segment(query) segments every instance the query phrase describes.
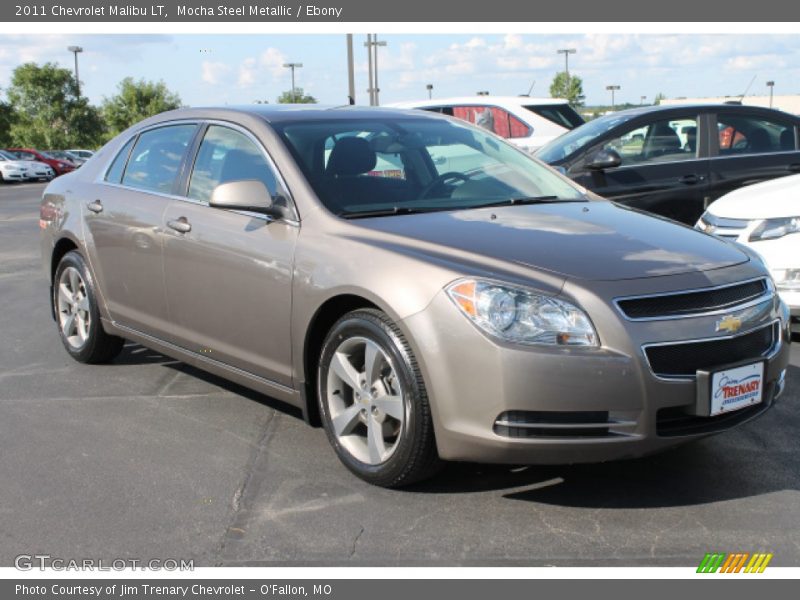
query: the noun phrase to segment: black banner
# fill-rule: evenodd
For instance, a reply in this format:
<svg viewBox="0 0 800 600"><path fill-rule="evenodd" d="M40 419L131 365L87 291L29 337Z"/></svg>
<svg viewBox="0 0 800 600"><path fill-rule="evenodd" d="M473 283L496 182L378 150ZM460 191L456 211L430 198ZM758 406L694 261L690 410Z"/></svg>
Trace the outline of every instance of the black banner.
<svg viewBox="0 0 800 600"><path fill-rule="evenodd" d="M371 0L319 0L315 3L258 1L254 0L124 0L120 1L96 0L35 0L28 2L1 3L0 20L20 22L249 22L435 22L440 23L463 22L479 23L492 22L683 22L783 22L800 20L800 4L776 0L761 0L758 5L705 0L701 2L682 0L658 3L635 0L613 0L609 2L597 2L593 0L573 0L567 5L557 2L521 2L517 0L494 0L490 3L438 2L411 0L390 3Z"/></svg>

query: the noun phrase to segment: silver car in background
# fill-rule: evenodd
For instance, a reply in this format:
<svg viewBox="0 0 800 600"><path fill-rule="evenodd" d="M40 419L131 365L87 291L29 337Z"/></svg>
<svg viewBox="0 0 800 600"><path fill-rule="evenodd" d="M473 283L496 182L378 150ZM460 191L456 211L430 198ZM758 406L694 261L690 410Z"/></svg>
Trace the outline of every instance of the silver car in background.
<svg viewBox="0 0 800 600"><path fill-rule="evenodd" d="M783 392L789 349L789 316L762 261L746 248L600 199L489 132L458 120L419 111L354 108L253 106L244 108L182 109L148 119L113 139L79 170L48 185L41 206L43 264L61 342L75 360L95 363L113 360L126 338L299 407L309 423L321 423L342 463L364 480L392 488L430 477L444 460L521 464L594 462L640 456L728 429L763 414ZM459 154L459 170L443 170L431 157L447 152Z"/></svg>

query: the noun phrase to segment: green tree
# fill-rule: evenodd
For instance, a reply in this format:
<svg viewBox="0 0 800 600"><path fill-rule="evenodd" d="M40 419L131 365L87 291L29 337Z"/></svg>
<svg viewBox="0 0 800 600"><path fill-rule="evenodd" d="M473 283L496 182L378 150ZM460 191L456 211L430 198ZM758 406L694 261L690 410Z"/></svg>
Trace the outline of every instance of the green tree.
<svg viewBox="0 0 800 600"><path fill-rule="evenodd" d="M14 112L12 106L6 102L0 101L0 146L7 146L12 144L11 131L10 132L14 117Z"/></svg>
<svg viewBox="0 0 800 600"><path fill-rule="evenodd" d="M118 84L118 93L110 98L103 99L102 112L108 128L108 136L112 137L145 118L181 107L181 98L175 93L171 92L163 81L153 82L143 80L135 81L132 77L127 77Z"/></svg>
<svg viewBox="0 0 800 600"><path fill-rule="evenodd" d="M41 66L34 63L26 63L16 68L13 73L11 83L7 91L8 100L14 111L14 117L9 126L12 143L44 149L95 146L99 143L103 130L103 124L97 109L90 105L87 98L79 95L78 87L71 71L49 62Z"/></svg>
<svg viewBox="0 0 800 600"><path fill-rule="evenodd" d="M653 104L656 105L660 105L662 101L666 99L667 98L665 94L660 92L655 96Z"/></svg>
<svg viewBox="0 0 800 600"><path fill-rule="evenodd" d="M578 107L582 106L585 98L583 93L582 78L571 73L568 78L566 72L558 72L555 76L550 86L550 95L554 98L566 98L572 107Z"/></svg>
<svg viewBox="0 0 800 600"><path fill-rule="evenodd" d="M315 104L319 101L312 96L304 94L303 88L296 87L293 94L292 90L285 91L277 98L277 102L283 104L296 103L307 104Z"/></svg>

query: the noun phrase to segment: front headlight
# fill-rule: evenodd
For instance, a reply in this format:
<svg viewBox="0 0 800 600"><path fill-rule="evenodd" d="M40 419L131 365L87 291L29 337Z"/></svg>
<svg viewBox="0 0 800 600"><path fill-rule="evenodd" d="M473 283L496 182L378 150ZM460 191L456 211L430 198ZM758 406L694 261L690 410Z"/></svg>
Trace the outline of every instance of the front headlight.
<svg viewBox="0 0 800 600"><path fill-rule="evenodd" d="M792 233L800 232L800 217L789 217L785 218L766 219L752 231L748 241L756 241L772 239L776 239Z"/></svg>
<svg viewBox="0 0 800 600"><path fill-rule="evenodd" d="M542 344L568 346L598 346L598 337L587 315L581 310L567 301L484 280L462 279L448 286L446 292L463 314L490 335L512 342L526 344Z"/></svg>

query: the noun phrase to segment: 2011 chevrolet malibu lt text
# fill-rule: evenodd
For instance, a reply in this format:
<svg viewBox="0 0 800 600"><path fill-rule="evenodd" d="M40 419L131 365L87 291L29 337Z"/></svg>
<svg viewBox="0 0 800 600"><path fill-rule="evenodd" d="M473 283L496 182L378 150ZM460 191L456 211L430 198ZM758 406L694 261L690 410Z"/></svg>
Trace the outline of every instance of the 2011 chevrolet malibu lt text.
<svg viewBox="0 0 800 600"><path fill-rule="evenodd" d="M309 422L322 424L340 460L359 477L378 485L396 487L429 477L444 460L519 464L596 462L640 456L733 427L766 412L783 390L789 350L789 316L761 259L745 247L603 200L483 129L441 115L386 109L254 106L245 108L183 109L154 116L116 137L76 172L58 178L46 188L41 206L42 251L55 319L65 350L81 363L112 361L126 338L299 407Z"/></svg>

